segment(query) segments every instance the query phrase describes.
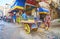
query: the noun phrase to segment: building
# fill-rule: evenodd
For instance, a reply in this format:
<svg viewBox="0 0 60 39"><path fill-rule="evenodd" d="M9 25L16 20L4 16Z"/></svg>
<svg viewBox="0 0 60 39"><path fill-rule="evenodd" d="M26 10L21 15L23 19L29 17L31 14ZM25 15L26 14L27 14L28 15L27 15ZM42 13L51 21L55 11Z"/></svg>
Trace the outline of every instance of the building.
<svg viewBox="0 0 60 39"><path fill-rule="evenodd" d="M0 6L0 16L4 15L4 12L3 14L4 10L4 7Z"/></svg>

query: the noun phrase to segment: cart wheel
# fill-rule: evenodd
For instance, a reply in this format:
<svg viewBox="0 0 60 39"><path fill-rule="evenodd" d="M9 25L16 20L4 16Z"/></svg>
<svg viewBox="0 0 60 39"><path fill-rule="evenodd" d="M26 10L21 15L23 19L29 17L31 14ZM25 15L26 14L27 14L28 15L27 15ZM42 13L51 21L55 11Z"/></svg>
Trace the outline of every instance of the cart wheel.
<svg viewBox="0 0 60 39"><path fill-rule="evenodd" d="M28 24L24 24L26 33L29 34L30 32L30 28Z"/></svg>

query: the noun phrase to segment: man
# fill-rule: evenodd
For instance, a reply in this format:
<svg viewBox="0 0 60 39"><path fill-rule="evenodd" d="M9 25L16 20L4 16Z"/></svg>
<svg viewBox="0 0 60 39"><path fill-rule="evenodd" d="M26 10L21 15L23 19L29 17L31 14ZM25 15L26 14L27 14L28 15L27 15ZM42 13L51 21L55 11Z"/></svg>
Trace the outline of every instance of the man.
<svg viewBox="0 0 60 39"><path fill-rule="evenodd" d="M15 24L16 20L16 14L14 14L13 17L13 21Z"/></svg>
<svg viewBox="0 0 60 39"><path fill-rule="evenodd" d="M22 16L23 20L27 20L27 16L26 13L23 13Z"/></svg>
<svg viewBox="0 0 60 39"><path fill-rule="evenodd" d="M49 12L44 19L44 22L46 30L48 30L48 29L50 26L51 18Z"/></svg>

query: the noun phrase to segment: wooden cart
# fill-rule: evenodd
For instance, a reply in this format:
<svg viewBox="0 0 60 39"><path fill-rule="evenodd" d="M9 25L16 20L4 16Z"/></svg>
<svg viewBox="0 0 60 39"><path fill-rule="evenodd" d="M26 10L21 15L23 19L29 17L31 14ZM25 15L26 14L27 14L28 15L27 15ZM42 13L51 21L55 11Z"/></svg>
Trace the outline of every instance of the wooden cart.
<svg viewBox="0 0 60 39"><path fill-rule="evenodd" d="M27 33L29 34L31 31L37 31L39 26L40 26L41 22L42 21L21 21L22 25L23 25L26 32Z"/></svg>

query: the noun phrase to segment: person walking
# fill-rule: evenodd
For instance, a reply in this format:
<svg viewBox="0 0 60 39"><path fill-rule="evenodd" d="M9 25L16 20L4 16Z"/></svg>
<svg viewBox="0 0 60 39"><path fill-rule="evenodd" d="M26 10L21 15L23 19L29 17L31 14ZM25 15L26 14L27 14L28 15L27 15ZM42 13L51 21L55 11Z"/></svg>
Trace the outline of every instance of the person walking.
<svg viewBox="0 0 60 39"><path fill-rule="evenodd" d="M45 18L44 19L45 29L48 30L50 26L51 18L50 14L47 14Z"/></svg>
<svg viewBox="0 0 60 39"><path fill-rule="evenodd" d="M13 17L13 21L15 24L16 20L16 14L14 14Z"/></svg>

